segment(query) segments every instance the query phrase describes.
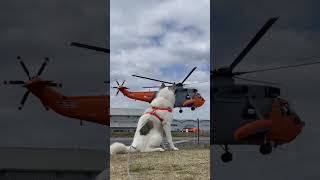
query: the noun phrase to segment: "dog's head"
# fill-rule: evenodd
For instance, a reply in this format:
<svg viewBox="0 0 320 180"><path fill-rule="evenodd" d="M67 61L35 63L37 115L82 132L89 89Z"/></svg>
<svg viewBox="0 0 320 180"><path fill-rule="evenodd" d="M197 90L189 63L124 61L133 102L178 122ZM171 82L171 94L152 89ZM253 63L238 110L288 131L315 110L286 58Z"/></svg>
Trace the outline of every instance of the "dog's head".
<svg viewBox="0 0 320 180"><path fill-rule="evenodd" d="M175 95L176 89L176 85L174 82L173 85L169 86L168 85L168 89L174 93ZM164 89L166 87L164 83L162 83L160 87L160 90Z"/></svg>
<svg viewBox="0 0 320 180"><path fill-rule="evenodd" d="M157 95L157 97L161 97L169 101L173 104L175 103L175 97L176 87L174 83L172 86L167 87L163 84L162 84L159 91Z"/></svg>

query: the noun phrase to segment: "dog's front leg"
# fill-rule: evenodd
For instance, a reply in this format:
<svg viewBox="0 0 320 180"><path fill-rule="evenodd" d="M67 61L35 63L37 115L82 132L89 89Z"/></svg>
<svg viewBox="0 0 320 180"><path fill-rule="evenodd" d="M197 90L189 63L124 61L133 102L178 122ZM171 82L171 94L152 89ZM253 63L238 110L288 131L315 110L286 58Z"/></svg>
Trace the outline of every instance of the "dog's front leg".
<svg viewBox="0 0 320 180"><path fill-rule="evenodd" d="M172 140L171 129L171 125L169 123L165 122L163 123L163 127L167 140L167 141L169 144L169 149L172 150L179 150L179 149L175 147Z"/></svg>

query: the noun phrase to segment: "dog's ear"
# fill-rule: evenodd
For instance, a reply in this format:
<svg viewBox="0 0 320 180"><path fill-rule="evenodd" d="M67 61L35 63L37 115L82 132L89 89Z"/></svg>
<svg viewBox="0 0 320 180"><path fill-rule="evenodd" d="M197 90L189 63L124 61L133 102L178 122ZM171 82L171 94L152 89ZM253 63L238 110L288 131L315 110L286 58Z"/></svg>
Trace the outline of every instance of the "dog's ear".
<svg viewBox="0 0 320 180"><path fill-rule="evenodd" d="M166 87L164 83L162 83L160 87L160 90Z"/></svg>
<svg viewBox="0 0 320 180"><path fill-rule="evenodd" d="M170 90L175 93L176 89L176 84L174 82L173 85L169 87L169 91Z"/></svg>

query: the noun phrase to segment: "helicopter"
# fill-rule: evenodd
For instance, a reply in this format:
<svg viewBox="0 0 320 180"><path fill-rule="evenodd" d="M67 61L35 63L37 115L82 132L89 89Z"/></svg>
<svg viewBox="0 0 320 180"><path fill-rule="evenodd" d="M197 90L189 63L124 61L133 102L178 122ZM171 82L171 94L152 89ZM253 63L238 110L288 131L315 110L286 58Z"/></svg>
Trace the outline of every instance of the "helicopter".
<svg viewBox="0 0 320 180"><path fill-rule="evenodd" d="M253 38L229 66L220 67L211 71L211 95L212 109L211 118L213 121L211 131L211 140L210 144L221 146L224 151L220 158L224 162L232 162L233 156L228 145L258 145L260 153L264 155L270 154L274 148L280 145L288 143L294 140L302 131L305 124L295 112L290 105L288 101L280 97L281 93L281 89L272 83L254 80L238 77L244 74L263 72L298 67L320 63L320 62L315 62L275 67L248 71L239 72L233 71L236 67L259 41L270 28L280 17L272 17L266 22ZM252 83L236 83L234 79L251 82Z"/></svg>
<svg viewBox="0 0 320 180"><path fill-rule="evenodd" d="M39 77L43 72L49 61L49 59L47 56L35 76L31 76L29 70L19 55L17 58L28 79L27 81L18 80L4 81L4 85L18 85L23 87L27 89L22 98L18 109L21 111L30 93L34 95L39 98L42 104L46 110L52 110L61 115L72 118L79 119L80 121L80 125L82 125L82 120L109 126L110 124L109 109L109 105L110 97L106 95L88 96L66 96L56 91L51 87L62 87L62 84L49 80L44 80ZM104 52L109 53L109 49L72 42L70 45Z"/></svg>
<svg viewBox="0 0 320 180"><path fill-rule="evenodd" d="M194 67L189 73L182 81L178 83L165 81L151 78L137 75L131 75L134 77L160 82L165 86L165 84L175 85L176 86L176 90L175 94L176 96L175 107L179 107L179 113L183 113L182 107L189 107L193 111L197 108L201 107L204 104L205 100L200 94L197 89L191 88L184 88L185 83L184 85L184 83L189 77L196 69L198 67ZM155 97L157 93L157 91L132 92L128 91L129 88L124 86L125 80L120 84L117 80L116 82L118 86L112 88L118 89L116 96L121 92L123 95L131 99L142 101L150 103ZM149 87L142 87L145 88L158 88L161 86L151 86Z"/></svg>

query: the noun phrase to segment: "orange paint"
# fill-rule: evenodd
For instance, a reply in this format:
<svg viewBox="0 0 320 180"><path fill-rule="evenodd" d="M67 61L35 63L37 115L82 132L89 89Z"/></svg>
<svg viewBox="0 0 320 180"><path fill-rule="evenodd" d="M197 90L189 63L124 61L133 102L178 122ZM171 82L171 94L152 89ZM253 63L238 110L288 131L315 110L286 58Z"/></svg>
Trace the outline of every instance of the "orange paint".
<svg viewBox="0 0 320 180"><path fill-rule="evenodd" d="M128 91L126 87L122 86L118 87L119 91L123 93L123 95L127 96L129 98L136 100L144 101L149 103L153 100L156 95L156 92L155 91L143 92L132 92Z"/></svg>
<svg viewBox="0 0 320 180"><path fill-rule="evenodd" d="M267 140L275 143L276 144L281 144L288 143L295 139L297 135L301 132L304 126L304 122L301 121L298 116L292 113L288 114L284 111L287 105L288 108L288 104L285 100L279 99L275 99L272 104L272 109L270 114L269 119L263 120L257 120L253 122L245 124L237 130L234 134L234 138L239 141L244 139L251 135L253 135L258 132L267 131L266 136Z"/></svg>
<svg viewBox="0 0 320 180"><path fill-rule="evenodd" d="M65 96L59 93L47 85L51 82L49 81L44 81L39 78L33 78L24 85L30 92L40 99L43 105L50 108L57 113L64 116L78 119L110 126L109 125L110 123L109 112L109 96L104 95L98 96Z"/></svg>

